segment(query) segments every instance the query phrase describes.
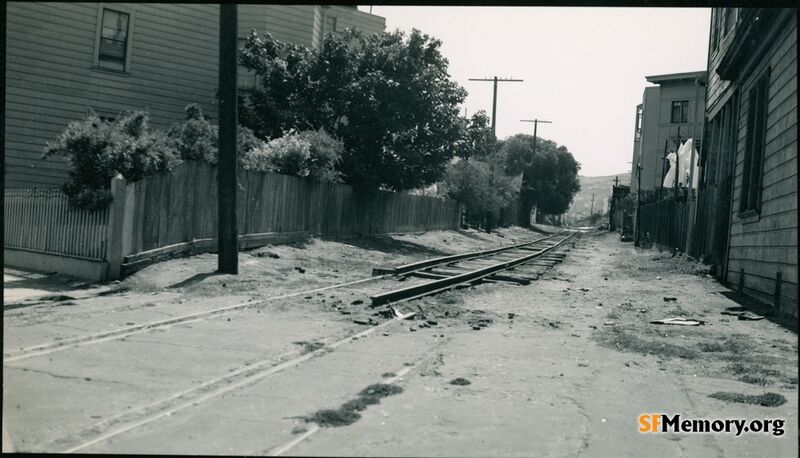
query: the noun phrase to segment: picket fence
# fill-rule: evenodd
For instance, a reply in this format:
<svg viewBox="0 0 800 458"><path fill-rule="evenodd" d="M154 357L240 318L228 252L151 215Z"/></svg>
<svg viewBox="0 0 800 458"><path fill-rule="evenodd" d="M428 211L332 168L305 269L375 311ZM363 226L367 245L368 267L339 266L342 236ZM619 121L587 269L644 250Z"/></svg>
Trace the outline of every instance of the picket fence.
<svg viewBox="0 0 800 458"><path fill-rule="evenodd" d="M71 208L68 203L67 198L59 189L50 188L40 189L6 189L4 209L4 247L53 254L70 256L92 260L101 260L105 259L108 216L108 210L90 211Z"/></svg>
<svg viewBox="0 0 800 458"><path fill-rule="evenodd" d="M163 256L215 250L218 227L216 167L202 162L184 162L171 173L155 175L130 184L120 178L112 179L111 188L114 201L107 210L92 212L68 208L66 197L57 189L5 189L5 248L105 262L108 266L106 278L119 278ZM372 235L452 229L460 227L461 207L457 201L382 191L358 192L348 185L320 183L292 176L239 170L237 200L240 247L244 248L303 238L313 234L329 236ZM53 271L59 271L55 261Z"/></svg>

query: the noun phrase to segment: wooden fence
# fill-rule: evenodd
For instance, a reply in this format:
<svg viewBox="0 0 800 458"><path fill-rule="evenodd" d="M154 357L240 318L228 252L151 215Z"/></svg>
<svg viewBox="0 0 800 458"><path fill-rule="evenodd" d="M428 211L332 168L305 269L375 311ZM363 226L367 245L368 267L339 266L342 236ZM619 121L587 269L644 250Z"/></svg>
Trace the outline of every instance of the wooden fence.
<svg viewBox="0 0 800 458"><path fill-rule="evenodd" d="M67 198L60 189L53 188L40 189L6 189L4 193L5 200L4 209L4 247L42 253L63 255L90 260L104 260L106 253L106 242L108 222L108 210L90 211L71 208L68 204Z"/></svg>
<svg viewBox="0 0 800 458"><path fill-rule="evenodd" d="M70 209L60 189L7 189L4 215L6 240L4 248L61 256L65 255L104 262L102 277L115 278L135 270L162 256L216 249L217 227L217 198L216 167L201 162L185 162L171 173L152 176L134 183L128 183L120 177L112 180L111 191L114 200L110 208L97 212ZM380 191L361 194L348 185L319 183L298 177L240 170L238 193L238 228L241 248L304 238L312 234L336 236L349 235L372 235L435 230L456 229L460 226L461 207L458 202L436 198ZM40 255L35 268L59 271L59 260L52 257L42 260ZM16 262L25 262L21 252L15 251Z"/></svg>
<svg viewBox="0 0 800 458"><path fill-rule="evenodd" d="M672 249L677 248L682 252L685 248L689 230L688 223L688 205L684 202L679 202L673 199L664 199L639 206L639 235L640 241L648 232L651 242Z"/></svg>
<svg viewBox="0 0 800 458"><path fill-rule="evenodd" d="M458 228L460 218L460 205L456 202L432 197L386 192L358 193L349 185L320 183L292 176L239 170L237 198L239 233L247 235L306 232L324 235L368 235ZM127 254L145 252L163 247L194 240L213 239L217 237L217 198L216 167L201 162L185 162L171 173L149 177L127 186L132 194L132 239Z"/></svg>

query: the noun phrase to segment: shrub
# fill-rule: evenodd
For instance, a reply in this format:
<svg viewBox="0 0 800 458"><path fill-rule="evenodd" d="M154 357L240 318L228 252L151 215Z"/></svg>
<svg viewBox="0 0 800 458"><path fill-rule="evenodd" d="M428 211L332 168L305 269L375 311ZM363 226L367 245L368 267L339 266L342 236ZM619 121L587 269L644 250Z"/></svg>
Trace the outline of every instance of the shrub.
<svg viewBox="0 0 800 458"><path fill-rule="evenodd" d="M149 113L140 111L124 114L116 122L109 122L101 119L91 110L84 120L71 122L60 136L45 146L43 158L55 155L66 157L70 163L69 181L62 187L72 205L79 208L98 209L107 206L112 200L109 190L111 178L119 174L132 181L138 180L145 176L172 169L179 162L176 151L169 140L160 132L149 130Z"/></svg>
<svg viewBox="0 0 800 458"><path fill-rule="evenodd" d="M167 135L177 151L182 160L197 160L213 164L218 162L218 141L219 130L217 125L211 123L203 113L198 104L191 104L185 107L186 119L182 122L173 124L168 131ZM237 133L238 162L240 166L244 166L244 159L248 152L259 146L261 142L250 129L239 125Z"/></svg>
<svg viewBox="0 0 800 458"><path fill-rule="evenodd" d="M343 148L342 143L333 138L323 130L317 131L306 131L298 133L290 131L283 136L261 144L260 146L242 155L242 167L249 170L270 172L311 178L317 181L338 183L342 181L340 174L336 169L336 165L341 156Z"/></svg>

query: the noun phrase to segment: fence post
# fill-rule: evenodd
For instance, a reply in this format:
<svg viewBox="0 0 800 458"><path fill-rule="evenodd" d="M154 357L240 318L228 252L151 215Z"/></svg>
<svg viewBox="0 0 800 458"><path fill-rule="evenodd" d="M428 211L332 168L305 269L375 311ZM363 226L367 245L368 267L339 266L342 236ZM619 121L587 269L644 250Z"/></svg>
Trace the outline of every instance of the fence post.
<svg viewBox="0 0 800 458"><path fill-rule="evenodd" d="M109 214L106 239L107 245L106 260L108 265L107 280L119 279L121 275L121 269L123 258L131 244L133 215L133 196L132 187L126 185L126 181L122 175L118 174L111 181L110 189L113 200L108 209Z"/></svg>
<svg viewBox="0 0 800 458"><path fill-rule="evenodd" d="M782 272L777 272L776 277L774 295L774 310L776 315L781 315L781 290L782 276Z"/></svg>

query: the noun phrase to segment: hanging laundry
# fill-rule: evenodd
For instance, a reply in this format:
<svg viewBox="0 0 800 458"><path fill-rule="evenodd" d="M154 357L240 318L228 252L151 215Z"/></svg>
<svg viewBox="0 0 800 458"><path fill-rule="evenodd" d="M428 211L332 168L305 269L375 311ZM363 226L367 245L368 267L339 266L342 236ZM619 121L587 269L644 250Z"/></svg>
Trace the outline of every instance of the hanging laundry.
<svg viewBox="0 0 800 458"><path fill-rule="evenodd" d="M664 179L663 186L667 188L674 186L675 174L675 169L676 155L673 151L667 155L667 159L669 162L669 169L666 174Z"/></svg>
<svg viewBox="0 0 800 458"><path fill-rule="evenodd" d="M693 139L689 138L680 146L678 153L678 167L679 177L678 181L680 186L687 186L689 181L688 180L691 168L691 152L693 148Z"/></svg>

